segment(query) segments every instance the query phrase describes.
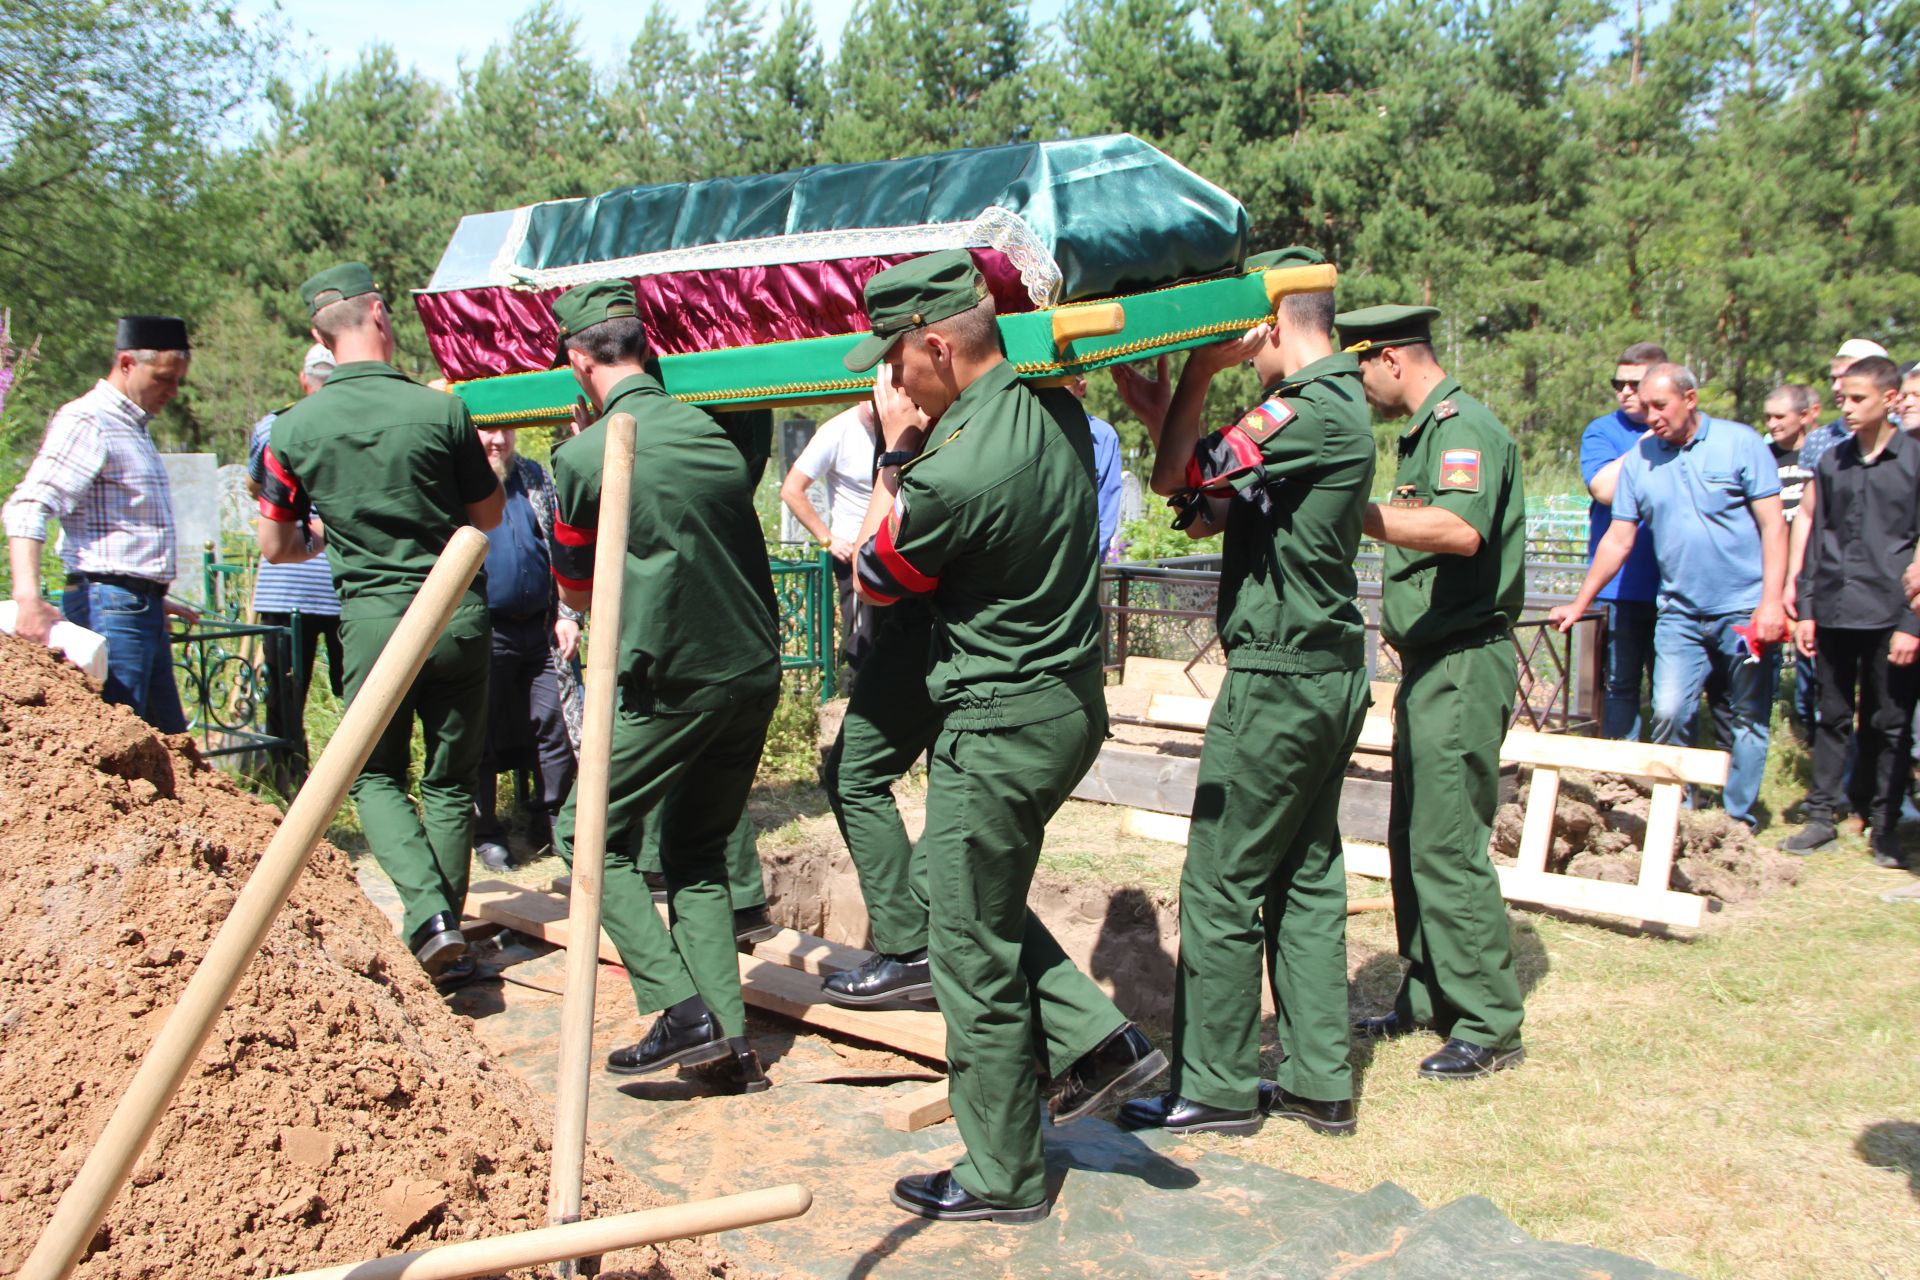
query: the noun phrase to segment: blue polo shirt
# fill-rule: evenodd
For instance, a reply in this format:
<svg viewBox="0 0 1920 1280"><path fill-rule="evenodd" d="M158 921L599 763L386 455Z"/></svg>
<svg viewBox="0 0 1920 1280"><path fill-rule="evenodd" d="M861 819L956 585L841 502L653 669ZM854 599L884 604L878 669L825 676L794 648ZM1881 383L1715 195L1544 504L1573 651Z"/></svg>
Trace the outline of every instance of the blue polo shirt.
<svg viewBox="0 0 1920 1280"><path fill-rule="evenodd" d="M1702 618L1750 612L1760 604L1763 578L1761 538L1748 504L1780 493L1778 471L1763 437L1746 424L1702 416L1697 432L1684 448L1676 448L1650 435L1624 461L1613 505L1613 518L1637 522L1654 534L1661 585L1658 608Z"/></svg>
<svg viewBox="0 0 1920 1280"><path fill-rule="evenodd" d="M1628 452L1647 428L1630 420L1622 410L1616 410L1589 423L1582 433L1580 444L1580 466L1583 483L1590 487L1596 474ZM1652 532L1643 525L1637 534L1634 547L1621 571L1599 592L1598 601L1655 602L1661 583ZM1589 514L1589 563L1614 516L1610 505L1593 500Z"/></svg>

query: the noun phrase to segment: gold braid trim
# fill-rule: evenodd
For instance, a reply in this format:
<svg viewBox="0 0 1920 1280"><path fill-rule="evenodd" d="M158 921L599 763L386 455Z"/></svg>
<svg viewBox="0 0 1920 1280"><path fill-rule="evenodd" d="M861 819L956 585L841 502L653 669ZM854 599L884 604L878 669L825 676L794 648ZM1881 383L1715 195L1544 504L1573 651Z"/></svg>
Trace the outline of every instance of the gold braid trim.
<svg viewBox="0 0 1920 1280"><path fill-rule="evenodd" d="M814 395L857 390L873 386L873 377L777 384L719 392L674 394L671 398L684 403L709 403L733 400L770 398L779 396Z"/></svg>
<svg viewBox="0 0 1920 1280"><path fill-rule="evenodd" d="M1023 362L1015 365L1015 372L1023 376L1062 371L1070 367L1081 367L1096 361L1123 359L1135 353L1163 346L1175 346L1196 339L1243 331L1261 322L1259 316L1248 319L1232 319L1139 339L1102 350L1089 352L1081 359L1064 362L1058 360Z"/></svg>

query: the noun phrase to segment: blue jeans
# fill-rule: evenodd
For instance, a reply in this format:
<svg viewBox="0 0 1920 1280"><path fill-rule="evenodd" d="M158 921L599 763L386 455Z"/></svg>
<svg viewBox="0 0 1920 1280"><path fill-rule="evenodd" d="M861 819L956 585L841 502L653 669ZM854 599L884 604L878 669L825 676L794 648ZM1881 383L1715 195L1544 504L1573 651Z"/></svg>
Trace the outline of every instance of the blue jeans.
<svg viewBox="0 0 1920 1280"><path fill-rule="evenodd" d="M1654 635L1655 660L1652 733L1654 743L1690 746L1694 741L1700 698L1712 675L1718 701L1716 721L1730 730L1731 741L1719 744L1731 754L1730 771L1723 798L1728 815L1751 826L1758 825L1754 810L1766 763L1779 657L1777 645L1757 664L1740 659L1733 625L1746 623L1749 613L1700 618L1665 610L1658 615Z"/></svg>
<svg viewBox="0 0 1920 1280"><path fill-rule="evenodd" d="M90 582L83 586L71 586L62 593L62 615L69 621L103 635L107 639L108 673L102 693L106 702L126 706L162 733L179 733L187 727L175 680L163 594L145 595L108 583Z"/></svg>
<svg viewBox="0 0 1920 1280"><path fill-rule="evenodd" d="M1614 601L1607 604L1607 633L1605 661L1605 692L1602 735L1608 739L1638 741L1641 737L1642 678L1650 676L1654 660L1655 603L1648 601Z"/></svg>

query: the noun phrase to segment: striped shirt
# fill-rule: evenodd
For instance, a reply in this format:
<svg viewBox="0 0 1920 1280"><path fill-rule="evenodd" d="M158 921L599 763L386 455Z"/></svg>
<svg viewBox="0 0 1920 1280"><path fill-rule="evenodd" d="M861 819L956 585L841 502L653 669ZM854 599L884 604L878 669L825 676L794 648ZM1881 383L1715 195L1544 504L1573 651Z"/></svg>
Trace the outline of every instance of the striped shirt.
<svg viewBox="0 0 1920 1280"><path fill-rule="evenodd" d="M333 617L340 615L341 606L334 588L329 563L323 555L301 563L276 565L262 559L257 566L252 606L255 613L293 613ZM257 487L264 488L266 481L265 454L272 425L278 414L270 413L257 422L252 430L249 445L248 477Z"/></svg>
<svg viewBox="0 0 1920 1280"><path fill-rule="evenodd" d="M84 395L58 409L50 421L44 442L21 483L0 512L7 536L45 542L49 520L60 519L64 535L58 552L69 573L117 574L169 584L176 574L176 535L167 473L146 426L152 417L103 379Z"/></svg>

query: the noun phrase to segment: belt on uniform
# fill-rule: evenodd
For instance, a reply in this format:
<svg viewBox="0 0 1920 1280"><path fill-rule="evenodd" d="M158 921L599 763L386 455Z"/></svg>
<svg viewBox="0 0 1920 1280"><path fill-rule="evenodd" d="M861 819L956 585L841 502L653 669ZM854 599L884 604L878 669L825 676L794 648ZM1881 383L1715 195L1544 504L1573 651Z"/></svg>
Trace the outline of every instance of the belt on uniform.
<svg viewBox="0 0 1920 1280"><path fill-rule="evenodd" d="M117 587L143 596L160 597L167 593L167 584L130 575L91 572L87 573L70 573L66 579L66 586L70 588L97 584Z"/></svg>

